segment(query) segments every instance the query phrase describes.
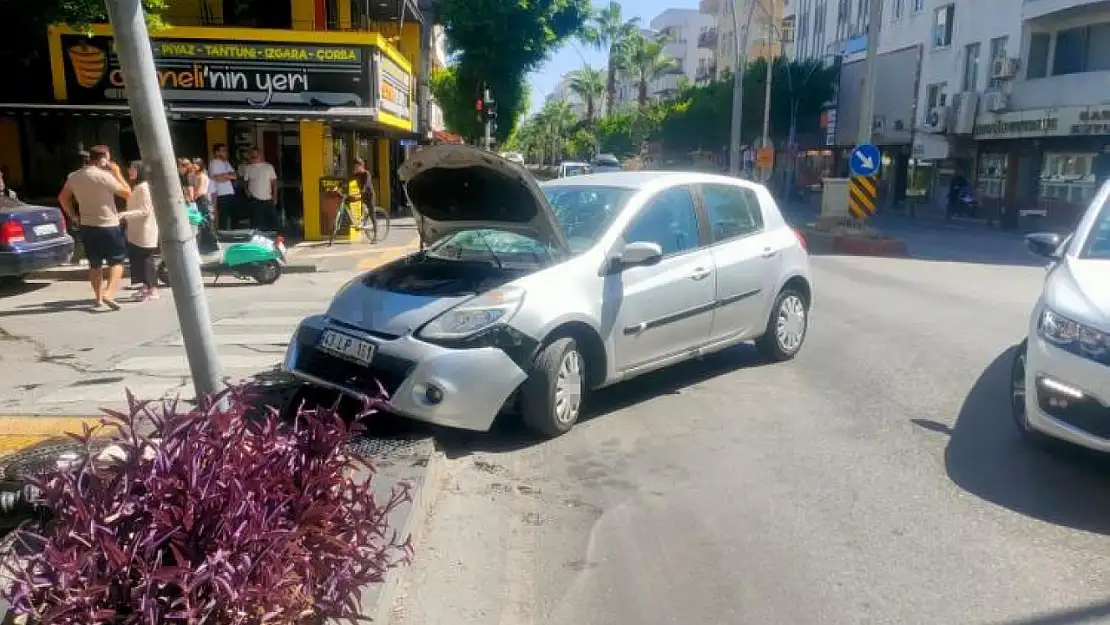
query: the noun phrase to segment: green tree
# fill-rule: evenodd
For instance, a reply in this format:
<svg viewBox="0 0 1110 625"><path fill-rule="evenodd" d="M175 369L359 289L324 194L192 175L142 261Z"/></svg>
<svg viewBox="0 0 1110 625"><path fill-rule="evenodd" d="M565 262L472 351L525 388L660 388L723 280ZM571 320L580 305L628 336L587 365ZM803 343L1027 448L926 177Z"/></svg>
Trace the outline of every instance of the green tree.
<svg viewBox="0 0 1110 625"><path fill-rule="evenodd" d="M676 61L664 52L665 41L649 38L638 32L629 38L622 50L620 58L620 65L624 70L635 82L637 86L637 102L641 108L648 105L649 87L650 83L677 65Z"/></svg>
<svg viewBox="0 0 1110 625"><path fill-rule="evenodd" d="M731 121L732 77L724 74L720 80L701 86L687 88L680 93L662 125L660 135L667 150L673 152L688 152L696 150L720 150L727 147ZM793 127L799 133L816 132L823 107L833 96L837 79L836 68L827 68L819 61L788 62L784 59L777 59L773 66L770 130L772 138L787 140ZM749 64L744 77L744 101L742 141L750 143L760 136L762 129L767 71L767 60L760 59Z"/></svg>
<svg viewBox="0 0 1110 625"><path fill-rule="evenodd" d="M501 0L440 0L437 16L445 28L448 43L456 58L449 78L441 77L438 81L437 97L445 107L468 101L470 112L474 111L473 103L480 97L483 83L489 88L498 104L498 126L496 137L501 140L507 138L526 109L525 77L547 58L549 52L569 37L577 34L589 15L589 0L518 0L512 3ZM466 116L460 108L449 116L460 124L451 128L472 141L480 136L480 124L466 122Z"/></svg>
<svg viewBox="0 0 1110 625"><path fill-rule="evenodd" d="M4 82L10 86L19 85L18 94L20 100L43 101L52 98L52 90L47 39L47 26L56 23L67 23L78 27L107 20L104 0L0 0L0 24L4 24L4 44L0 46L0 67L4 68ZM142 0L152 27L160 27L162 17L170 0Z"/></svg>
<svg viewBox="0 0 1110 625"><path fill-rule="evenodd" d="M604 98L606 86L606 79L602 71L593 69L589 65L585 65L574 73L569 84L571 91L581 98L586 108L586 121L591 124L595 121L597 108L597 104Z"/></svg>
<svg viewBox="0 0 1110 625"><path fill-rule="evenodd" d="M606 8L593 14L589 21L581 31L580 38L585 42L600 50L607 50L607 72L605 110L606 116L612 115L616 98L616 80L623 48L630 37L639 33L639 18L624 19L621 3L612 0Z"/></svg>

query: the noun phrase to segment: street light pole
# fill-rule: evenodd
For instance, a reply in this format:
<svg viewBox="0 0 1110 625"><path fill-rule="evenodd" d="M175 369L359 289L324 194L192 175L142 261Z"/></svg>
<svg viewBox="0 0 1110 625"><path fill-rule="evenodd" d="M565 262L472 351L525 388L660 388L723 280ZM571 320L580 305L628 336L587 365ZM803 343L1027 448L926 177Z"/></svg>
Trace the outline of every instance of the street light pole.
<svg viewBox="0 0 1110 625"><path fill-rule="evenodd" d="M773 73L775 58L774 50L775 44L775 2L772 2L770 10L769 21L766 32L767 74L766 79L764 105L764 115L762 133L762 149L772 148L769 132L770 128L770 112L772 91ZM762 172L764 181L769 181L773 170L773 167Z"/></svg>
<svg viewBox="0 0 1110 625"><path fill-rule="evenodd" d="M883 0L870 0L865 62L865 74L859 113L859 123L857 145L867 144L871 142L872 138L874 111L877 51L881 26Z"/></svg>
<svg viewBox="0 0 1110 625"><path fill-rule="evenodd" d="M745 0L750 3L745 24L741 32L739 16L736 5L737 0L724 0L729 2L731 16L733 25L734 57L736 61L736 67L733 73L733 91L731 121L729 170L731 176L739 176L741 172L742 121L743 115L743 82L748 42L749 27L755 10L754 3L759 0Z"/></svg>
<svg viewBox="0 0 1110 625"><path fill-rule="evenodd" d="M192 226L188 221L165 110L158 82L150 41L140 0L106 0L109 19L113 28L116 50L120 63L143 164L150 181L155 217L159 228L162 256L168 271L187 358L197 398L209 396L222 390L222 375L211 327L210 316L200 270L200 259Z"/></svg>

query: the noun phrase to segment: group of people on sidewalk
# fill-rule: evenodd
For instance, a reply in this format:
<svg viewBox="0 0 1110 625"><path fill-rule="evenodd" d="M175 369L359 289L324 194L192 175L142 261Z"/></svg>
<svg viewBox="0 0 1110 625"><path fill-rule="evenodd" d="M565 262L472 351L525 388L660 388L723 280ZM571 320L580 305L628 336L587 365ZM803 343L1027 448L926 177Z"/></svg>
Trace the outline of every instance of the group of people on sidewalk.
<svg viewBox="0 0 1110 625"><path fill-rule="evenodd" d="M159 246L159 235L147 173L141 161L131 162L126 172L112 159L108 146L98 145L80 154L82 164L69 175L58 196L58 202L80 239L89 268L89 280L94 295L93 310L120 310L116 297L126 264L130 265L132 283L137 286L135 301L158 299L156 258ZM263 228L276 226L277 177L273 167L264 161L256 148L251 151L250 163L237 171L227 159L227 146L215 145L214 155L207 168L202 159L179 159L178 170L185 202L194 203L205 219L199 243L204 253L218 248L213 226L217 222L228 228L235 228L245 219L253 226ZM238 197L237 186L245 192L246 198Z"/></svg>
<svg viewBox="0 0 1110 625"><path fill-rule="evenodd" d="M133 279L142 284L135 297L138 301L157 298L155 258L158 248L158 233L149 186L142 163L136 160L129 165L126 177L106 146L94 146L83 156L85 163L69 175L58 197L59 204L71 223L76 224L89 266L89 279L94 295L93 309L97 311L121 309L116 297L126 261L130 260ZM123 211L117 209L117 197L126 203Z"/></svg>

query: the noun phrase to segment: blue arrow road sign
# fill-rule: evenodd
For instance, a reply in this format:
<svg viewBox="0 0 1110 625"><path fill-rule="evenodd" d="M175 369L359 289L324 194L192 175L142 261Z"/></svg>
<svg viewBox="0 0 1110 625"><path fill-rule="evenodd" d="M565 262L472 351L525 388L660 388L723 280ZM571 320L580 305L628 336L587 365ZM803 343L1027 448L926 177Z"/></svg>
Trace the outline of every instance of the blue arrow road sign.
<svg viewBox="0 0 1110 625"><path fill-rule="evenodd" d="M849 165L852 173L858 176L870 176L876 173L881 167L881 154L879 148L872 144L865 143L855 147L851 153Z"/></svg>

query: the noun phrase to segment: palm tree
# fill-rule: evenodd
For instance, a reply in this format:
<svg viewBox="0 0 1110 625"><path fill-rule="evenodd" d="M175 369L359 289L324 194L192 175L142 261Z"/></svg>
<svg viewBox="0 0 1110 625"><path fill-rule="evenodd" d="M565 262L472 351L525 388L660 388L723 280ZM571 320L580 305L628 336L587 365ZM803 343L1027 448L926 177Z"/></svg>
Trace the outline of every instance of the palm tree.
<svg viewBox="0 0 1110 625"><path fill-rule="evenodd" d="M604 97L606 88L606 79L602 71L594 69L585 64L581 69L576 71L572 76L569 85L571 91L581 98L586 108L586 121L591 124L594 122L598 102Z"/></svg>
<svg viewBox="0 0 1110 625"><path fill-rule="evenodd" d="M639 32L626 42L620 60L620 64L624 70L636 83L638 88L637 102L641 108L646 107L648 100L648 88L650 83L677 65L676 61L664 53L665 40L647 38Z"/></svg>
<svg viewBox="0 0 1110 625"><path fill-rule="evenodd" d="M569 132L576 120L573 110L567 102L554 100L546 103L534 118L538 132L538 139L544 147L550 147L550 153L545 149L541 150L550 154L552 165L557 164L564 151Z"/></svg>
<svg viewBox="0 0 1110 625"><path fill-rule="evenodd" d="M624 19L621 4L616 1L611 1L608 6L592 16L579 38L598 49L607 49L607 75L605 93L605 113L607 117L612 114L616 96L616 84L619 56L624 45L634 34L638 34L639 18Z"/></svg>

